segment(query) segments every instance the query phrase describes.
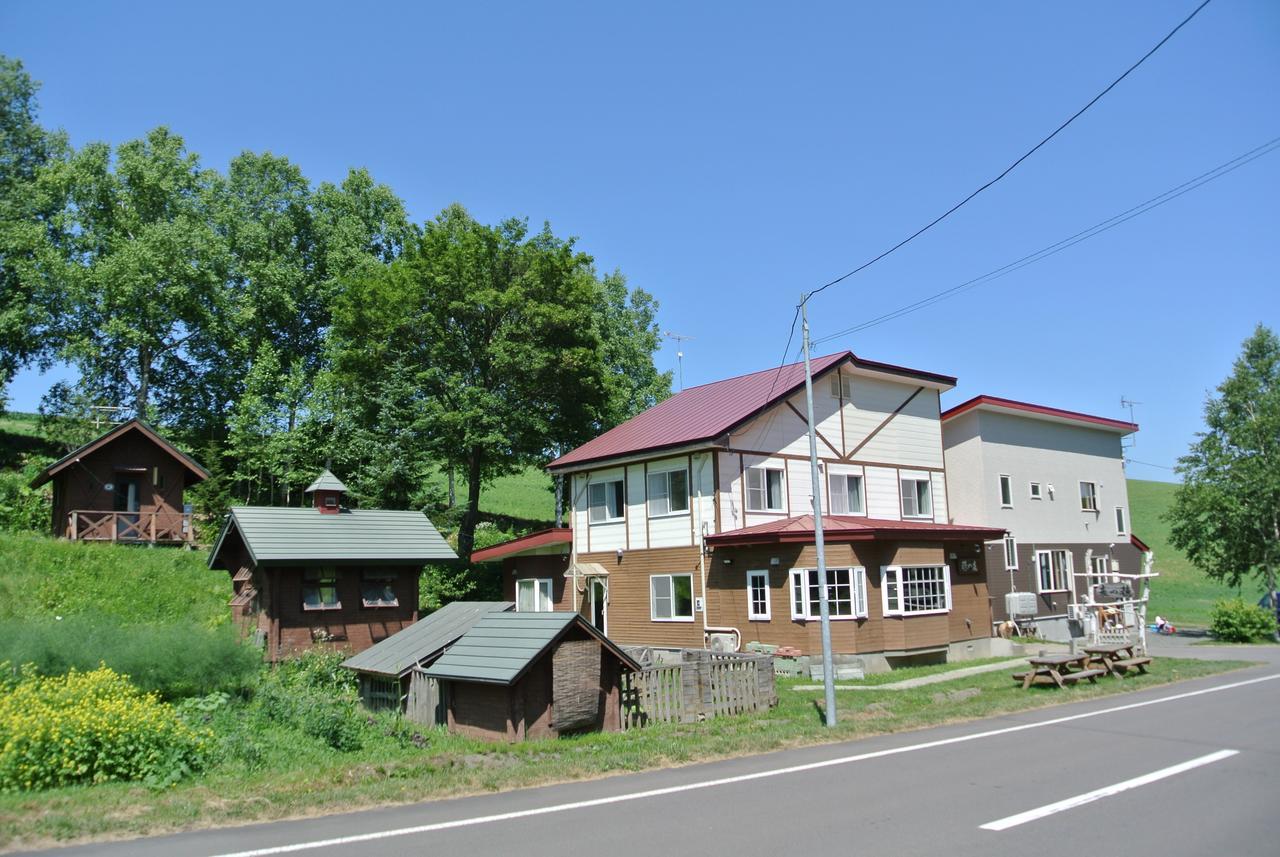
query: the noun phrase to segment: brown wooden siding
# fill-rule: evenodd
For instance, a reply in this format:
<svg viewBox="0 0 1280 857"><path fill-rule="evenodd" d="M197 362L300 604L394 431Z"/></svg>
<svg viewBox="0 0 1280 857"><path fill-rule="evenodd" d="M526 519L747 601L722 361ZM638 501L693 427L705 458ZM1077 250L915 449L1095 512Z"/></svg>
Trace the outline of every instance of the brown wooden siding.
<svg viewBox="0 0 1280 857"><path fill-rule="evenodd" d="M1038 573L1035 556L1036 550L1068 550L1073 556L1074 570L1086 571L1085 555L1091 548L1095 556L1109 554L1120 563L1122 573L1135 574L1141 571L1142 553L1129 542L1116 542L1113 549L1110 542L1086 544L1017 543L1018 569L1012 575L1004 568L1003 543L986 545L985 554L989 571L987 576L993 622L1003 622L1009 618L1005 606L1005 595L1016 587L1016 591L1036 593L1038 588ZM1069 592L1056 592L1037 596L1037 617L1064 616L1072 597ZM1078 577L1075 582L1078 592L1081 582Z"/></svg>
<svg viewBox="0 0 1280 857"><path fill-rule="evenodd" d="M655 622L651 620L650 603L650 576L657 574L691 574L695 599L702 595L699 577L699 549L695 547L674 547L625 552L622 561L614 553L579 554L579 561L601 563L608 571L608 636L621 644L700 648L704 645L701 616L696 613L692 622Z"/></svg>

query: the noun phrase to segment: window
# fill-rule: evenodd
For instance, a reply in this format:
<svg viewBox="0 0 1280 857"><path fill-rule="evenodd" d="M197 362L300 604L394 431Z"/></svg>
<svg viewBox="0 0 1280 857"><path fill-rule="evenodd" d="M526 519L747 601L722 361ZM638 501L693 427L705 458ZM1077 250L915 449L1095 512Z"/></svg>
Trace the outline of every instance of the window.
<svg viewBox="0 0 1280 857"><path fill-rule="evenodd" d="M932 518L931 484L928 479L901 479L903 517L912 518Z"/></svg>
<svg viewBox="0 0 1280 857"><path fill-rule="evenodd" d="M833 398L842 399L846 401L852 399L852 378L837 372L832 374L830 381L830 391Z"/></svg>
<svg viewBox="0 0 1280 857"><path fill-rule="evenodd" d="M1018 570L1017 548L1016 539L1011 535L1006 535L1003 540L1003 545L1005 564L1005 570Z"/></svg>
<svg viewBox="0 0 1280 857"><path fill-rule="evenodd" d="M1002 474L999 478L1000 501L1003 508L1012 508L1012 481L1010 476Z"/></svg>
<svg viewBox="0 0 1280 857"><path fill-rule="evenodd" d="M1116 530L1117 534L1122 536L1127 534L1126 519L1124 507L1116 506L1115 510Z"/></svg>
<svg viewBox="0 0 1280 857"><path fill-rule="evenodd" d="M827 568L827 591L829 614L832 619L843 619L867 616L865 568ZM817 569L793 569L791 573L792 605L792 619L816 620L820 618L820 592Z"/></svg>
<svg viewBox="0 0 1280 857"><path fill-rule="evenodd" d="M516 580L516 612L551 612L554 608L552 593L552 578L528 578Z"/></svg>
<svg viewBox="0 0 1280 857"><path fill-rule="evenodd" d="M1037 500L1042 499L1042 490L1041 483L1037 482L1031 482L1029 485L1029 493L1030 499Z"/></svg>
<svg viewBox="0 0 1280 857"><path fill-rule="evenodd" d="M336 496L332 495L328 495L324 497L324 506L327 508L337 508L338 504L338 500Z"/></svg>
<svg viewBox="0 0 1280 857"><path fill-rule="evenodd" d="M337 592L337 570L331 567L305 569L302 592L303 596L303 610L311 610L340 609L341 605Z"/></svg>
<svg viewBox="0 0 1280 857"><path fill-rule="evenodd" d="M1107 555L1098 556L1092 557L1092 567L1089 581L1090 587L1107 582L1111 577L1109 565L1110 561Z"/></svg>
<svg viewBox="0 0 1280 857"><path fill-rule="evenodd" d="M367 571L362 574L362 604L366 607L377 607L398 606L398 600L394 588L397 576L394 572L380 571Z"/></svg>
<svg viewBox="0 0 1280 857"><path fill-rule="evenodd" d="M887 566L882 568L882 598L885 615L911 615L948 612L951 608L951 595L948 567L944 566Z"/></svg>
<svg viewBox="0 0 1280 857"><path fill-rule="evenodd" d="M830 512L837 515L848 514L864 515L863 484L863 477L859 475L831 474L829 478L830 500Z"/></svg>
<svg viewBox="0 0 1280 857"><path fill-rule="evenodd" d="M783 473L782 469L759 467L749 467L746 472L747 482L746 506L749 511L783 511L785 507L783 491Z"/></svg>
<svg viewBox="0 0 1280 857"><path fill-rule="evenodd" d="M688 512L688 475L685 469L674 470L651 473L647 476L648 510L650 516L657 516Z"/></svg>
<svg viewBox="0 0 1280 857"><path fill-rule="evenodd" d="M594 523L622 520L624 507L623 480L615 480L590 483L588 489L589 522Z"/></svg>
<svg viewBox="0 0 1280 857"><path fill-rule="evenodd" d="M752 620L771 620L769 577L767 570L751 570L747 575L748 618Z"/></svg>
<svg viewBox="0 0 1280 857"><path fill-rule="evenodd" d="M1081 509L1084 511L1098 512L1096 487L1094 482L1079 482L1080 487Z"/></svg>
<svg viewBox="0 0 1280 857"><path fill-rule="evenodd" d="M1071 552L1065 550L1043 550L1036 553L1039 587L1039 592L1069 591L1072 562Z"/></svg>
<svg viewBox="0 0 1280 857"><path fill-rule="evenodd" d="M651 575L651 618L655 621L693 621L692 574Z"/></svg>

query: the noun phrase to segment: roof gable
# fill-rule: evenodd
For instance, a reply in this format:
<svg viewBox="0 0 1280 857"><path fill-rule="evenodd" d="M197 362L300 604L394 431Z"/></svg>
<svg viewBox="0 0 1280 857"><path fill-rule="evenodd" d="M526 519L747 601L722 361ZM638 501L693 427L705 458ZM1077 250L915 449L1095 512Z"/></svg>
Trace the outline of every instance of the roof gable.
<svg viewBox="0 0 1280 857"><path fill-rule="evenodd" d="M458 601L446 605L343 662L342 666L355 671L398 677L402 676L415 666L449 647L489 613L508 612L516 606L511 602L472 602Z"/></svg>
<svg viewBox="0 0 1280 857"><path fill-rule="evenodd" d="M1139 426L1135 423L1103 417L1047 406L987 395L979 395L943 412L940 418L943 423L973 411L987 411L1034 419L1099 429L1126 434L1138 431Z"/></svg>
<svg viewBox="0 0 1280 857"><path fill-rule="evenodd" d="M31 487L38 487L49 481L59 473L78 461L97 452L128 434L136 431L156 446L181 463L188 471L192 481L203 481L209 477L209 473L193 459L173 445L142 420L133 418L109 430L95 439L72 451L40 472L30 483Z"/></svg>

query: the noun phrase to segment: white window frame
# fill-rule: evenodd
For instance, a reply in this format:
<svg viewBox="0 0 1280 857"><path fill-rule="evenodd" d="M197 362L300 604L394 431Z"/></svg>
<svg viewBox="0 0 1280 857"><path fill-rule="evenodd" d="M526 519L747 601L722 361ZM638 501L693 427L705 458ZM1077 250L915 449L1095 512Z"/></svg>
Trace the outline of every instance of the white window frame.
<svg viewBox="0 0 1280 857"><path fill-rule="evenodd" d="M830 387L830 393L833 398L842 400L846 402L850 401L852 397L853 378L838 371L831 374Z"/></svg>
<svg viewBox="0 0 1280 857"><path fill-rule="evenodd" d="M688 468L683 466L649 471L646 476L646 496L648 517L655 518L690 515L690 482ZM672 510L672 500L671 477L672 473L684 473L684 508ZM655 495L653 488L655 480L662 480L663 492Z"/></svg>
<svg viewBox="0 0 1280 857"><path fill-rule="evenodd" d="M865 566L828 568L828 599L829 607L834 601L831 590L844 586L849 588L850 615L837 615L832 611L830 618L833 622L868 618L867 601L867 584ZM816 579L817 569L803 568L793 568L789 575L789 590L791 606L791 616L793 620L815 621L820 619L820 602L811 596L811 590L817 588ZM843 584L831 577L836 572L848 573L848 582Z"/></svg>
<svg viewBox="0 0 1280 857"><path fill-rule="evenodd" d="M747 612L748 619L752 621L771 621L771 596L768 570L748 570L746 578ZM758 586L763 593L763 612L757 611L755 594Z"/></svg>
<svg viewBox="0 0 1280 857"><path fill-rule="evenodd" d="M1039 482L1033 481L1029 483L1029 498L1033 500L1039 500L1043 499L1043 493L1042 484Z"/></svg>
<svg viewBox="0 0 1280 857"><path fill-rule="evenodd" d="M908 617L951 613L953 606L949 565L944 564L928 564L924 565L901 565L881 566L881 588L883 615ZM939 584L943 587L941 592L945 607L922 610L907 608L907 597L927 597L929 596L907 596L907 587L912 585L929 584ZM907 573L922 571L939 572L940 580L906 580Z"/></svg>
<svg viewBox="0 0 1280 857"><path fill-rule="evenodd" d="M1037 592L1044 594L1058 592L1072 592L1073 566L1073 552L1067 549L1054 548L1035 551L1035 571L1037 588ZM1045 588L1042 572L1042 563L1041 556L1049 556L1050 566L1050 588ZM1053 557L1056 553L1065 556L1065 564L1063 568L1055 570L1053 566ZM1055 589L1052 585L1060 581L1054 579L1060 575L1063 586Z"/></svg>
<svg viewBox="0 0 1280 857"><path fill-rule="evenodd" d="M1001 508L1013 508L1013 484L1011 475L1007 474L1000 474L998 478L999 486L999 495Z"/></svg>
<svg viewBox="0 0 1280 857"><path fill-rule="evenodd" d="M693 575L689 573L669 573L650 576L650 593L651 621L658 622L693 622L696 609L693 585ZM688 616L675 616L676 602L674 578L686 577L689 581L689 599L690 611ZM671 603L672 616L668 617L658 617L657 612L657 596L655 588L655 580L664 579L668 581L668 597Z"/></svg>
<svg viewBox="0 0 1280 857"><path fill-rule="evenodd" d="M1117 535L1123 536L1128 535L1127 518L1127 510L1122 506L1114 506L1116 529Z"/></svg>
<svg viewBox="0 0 1280 857"><path fill-rule="evenodd" d="M551 578L521 578L516 580L516 612L554 612L553 583ZM533 598L534 606L532 610L520 610L520 590L529 584L533 584Z"/></svg>
<svg viewBox="0 0 1280 857"><path fill-rule="evenodd" d="M1110 556L1106 554L1097 556L1093 556L1091 560L1092 564L1089 577L1090 593L1092 595L1094 586L1109 582L1116 579L1110 569Z"/></svg>
<svg viewBox="0 0 1280 857"><path fill-rule="evenodd" d="M901 509L903 518L932 520L934 516L933 510L932 483L931 476L923 479L916 477L901 477L899 480ZM907 503L908 495L906 487L909 482L914 486L922 483L928 486L925 493L929 506L927 513L921 513L918 507L918 497L913 489L911 500L916 509L915 513L911 514L907 513Z"/></svg>
<svg viewBox="0 0 1280 857"><path fill-rule="evenodd" d="M618 478L589 482L587 488L588 524L603 524L620 522L625 520L626 501L624 479ZM597 505L592 493L597 487L604 490L603 505ZM611 497L618 500L617 516L610 515L609 502ZM595 513L597 508L603 509L604 517L596 518Z"/></svg>
<svg viewBox="0 0 1280 857"><path fill-rule="evenodd" d="M1019 566L1017 556L1017 543L1016 538L1012 535L1006 535L1002 541L1002 548L1004 555L1004 567L1006 571L1016 571Z"/></svg>
<svg viewBox="0 0 1280 857"><path fill-rule="evenodd" d="M750 512L771 513L785 513L787 506L787 489L786 468L762 464L747 467L744 476L746 488L746 510ZM777 506L768 506L769 478L770 473L778 473L778 501L782 504ZM752 475L758 475L762 481L758 487L752 487ZM758 507L752 505L757 496L765 505Z"/></svg>
<svg viewBox="0 0 1280 857"><path fill-rule="evenodd" d="M835 515L849 515L864 516L866 512L865 491L865 481L862 474L846 473L829 473L828 478L829 513ZM850 508L848 487L851 480L856 480L857 488L856 494L858 502L858 509ZM837 480L843 483L843 490L837 490ZM838 508L837 498L841 499L843 508Z"/></svg>
<svg viewBox="0 0 1280 857"><path fill-rule="evenodd" d="M1096 482L1079 480L1081 511L1097 513L1100 511L1099 500ZM1090 497L1091 505L1086 505L1086 498L1084 492L1084 488L1087 484L1090 488Z"/></svg>

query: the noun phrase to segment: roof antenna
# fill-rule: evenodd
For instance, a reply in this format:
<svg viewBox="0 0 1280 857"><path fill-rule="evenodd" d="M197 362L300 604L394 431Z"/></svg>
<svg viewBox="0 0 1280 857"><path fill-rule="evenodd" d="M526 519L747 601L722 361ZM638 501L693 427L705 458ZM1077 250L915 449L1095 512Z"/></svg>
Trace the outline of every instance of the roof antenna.
<svg viewBox="0 0 1280 857"><path fill-rule="evenodd" d="M1140 402L1129 400L1122 394L1120 401L1121 408L1127 408L1129 412L1129 423L1136 423L1134 412L1134 406L1144 404ZM1122 437L1122 449L1129 450L1136 446L1136 432L1132 432L1127 437L1129 442L1125 443L1125 437Z"/></svg>
<svg viewBox="0 0 1280 857"><path fill-rule="evenodd" d="M671 331L665 331L662 335L666 338L676 341L678 349L683 347L679 344L685 341L692 341L694 337L675 333ZM683 350L679 350L676 353L678 364L678 374L680 391L683 391L683 373L682 368Z"/></svg>

